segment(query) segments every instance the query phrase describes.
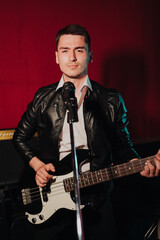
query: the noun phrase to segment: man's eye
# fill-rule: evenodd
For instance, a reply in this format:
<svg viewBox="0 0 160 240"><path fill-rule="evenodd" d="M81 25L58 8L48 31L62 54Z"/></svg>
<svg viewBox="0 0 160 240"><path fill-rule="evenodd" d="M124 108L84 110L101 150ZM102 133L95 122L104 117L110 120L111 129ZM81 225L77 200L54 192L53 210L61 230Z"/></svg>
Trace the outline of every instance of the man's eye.
<svg viewBox="0 0 160 240"><path fill-rule="evenodd" d="M62 53L66 53L68 51L66 50L62 50Z"/></svg>
<svg viewBox="0 0 160 240"><path fill-rule="evenodd" d="M81 49L77 49L77 52L81 52L82 54L83 50Z"/></svg>

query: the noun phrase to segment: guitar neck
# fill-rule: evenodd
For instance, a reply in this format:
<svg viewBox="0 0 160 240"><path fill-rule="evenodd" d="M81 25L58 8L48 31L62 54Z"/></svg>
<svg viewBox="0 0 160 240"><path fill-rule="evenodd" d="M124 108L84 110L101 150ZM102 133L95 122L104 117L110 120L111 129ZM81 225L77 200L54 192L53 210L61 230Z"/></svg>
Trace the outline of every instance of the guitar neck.
<svg viewBox="0 0 160 240"><path fill-rule="evenodd" d="M149 157L132 161L118 165L108 168L103 169L92 172L87 172L79 176L79 187L82 188L90 186L101 183L107 181L117 178L137 173L143 170L147 160L150 160L153 165L155 165L154 160L155 156L150 156L152 157ZM71 178L67 178L63 180L64 186L66 192L69 192L74 190L74 179L72 176Z"/></svg>

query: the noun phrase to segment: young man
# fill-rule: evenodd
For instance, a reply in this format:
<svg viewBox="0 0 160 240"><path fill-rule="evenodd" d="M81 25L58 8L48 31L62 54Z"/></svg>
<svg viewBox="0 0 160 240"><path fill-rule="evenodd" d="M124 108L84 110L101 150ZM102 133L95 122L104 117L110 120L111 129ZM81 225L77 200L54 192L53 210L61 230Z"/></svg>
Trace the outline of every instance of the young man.
<svg viewBox="0 0 160 240"><path fill-rule="evenodd" d="M64 82L72 82L75 87L75 95L79 104L78 113L79 122L74 123L75 144L78 151L88 150L90 158L89 171L93 171L109 167L113 162L118 164L139 158L139 157L132 147L127 127L126 111L123 100L119 93L114 90L106 89L95 82L90 80L88 76L88 65L92 60L92 52L90 49L90 38L88 33L85 28L79 25L69 25L58 32L56 40L56 62L59 66L62 72L62 77L60 82L44 87L38 90L33 100L28 106L27 110L24 114L14 134L14 144L24 160L35 172L35 176L36 184L41 187L45 187L48 182L53 177L49 172L61 173L61 163L71 151L71 144L65 104L62 92ZM102 240L115 240L114 222L110 200L111 182L108 181L89 188L82 196L85 200L86 205L82 211L84 226L84 235L86 240L96 240L99 238ZM77 239L76 224L74 213L67 210L62 209L56 213L55 218L52 223L50 234L46 234L49 239L65 239L68 233L69 239ZM148 161L141 175L148 177L158 176L160 168L160 150L155 159L156 168ZM33 136L35 132L38 132L39 144L39 151L35 152L31 147L29 142ZM47 229L43 228L33 231L32 235L34 239L37 239L45 233ZM83 99L80 96L85 95Z"/></svg>

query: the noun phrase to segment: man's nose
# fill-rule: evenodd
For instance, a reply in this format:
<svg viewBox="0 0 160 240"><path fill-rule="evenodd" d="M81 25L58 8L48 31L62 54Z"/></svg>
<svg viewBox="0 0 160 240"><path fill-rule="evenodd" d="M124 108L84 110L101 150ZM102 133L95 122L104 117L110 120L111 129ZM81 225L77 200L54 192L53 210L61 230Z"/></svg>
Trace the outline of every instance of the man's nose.
<svg viewBox="0 0 160 240"><path fill-rule="evenodd" d="M70 51L69 57L70 61L76 61L76 56L75 51Z"/></svg>

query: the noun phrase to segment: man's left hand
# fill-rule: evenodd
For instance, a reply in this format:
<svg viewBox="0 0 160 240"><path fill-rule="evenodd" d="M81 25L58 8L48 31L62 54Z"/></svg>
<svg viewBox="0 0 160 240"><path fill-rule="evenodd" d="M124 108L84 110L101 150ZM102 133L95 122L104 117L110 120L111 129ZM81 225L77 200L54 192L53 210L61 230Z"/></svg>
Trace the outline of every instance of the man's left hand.
<svg viewBox="0 0 160 240"><path fill-rule="evenodd" d="M147 161L143 171L140 172L141 175L149 178L150 177L159 176L160 170L160 149L157 154L155 156L154 163L155 161L155 166L152 164L151 164L150 160Z"/></svg>

